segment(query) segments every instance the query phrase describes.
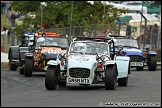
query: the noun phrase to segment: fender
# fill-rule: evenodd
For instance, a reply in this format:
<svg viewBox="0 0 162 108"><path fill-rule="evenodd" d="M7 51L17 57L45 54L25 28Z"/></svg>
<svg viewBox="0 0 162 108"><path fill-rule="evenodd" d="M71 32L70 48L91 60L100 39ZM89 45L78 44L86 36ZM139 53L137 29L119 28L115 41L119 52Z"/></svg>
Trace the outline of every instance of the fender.
<svg viewBox="0 0 162 108"><path fill-rule="evenodd" d="M118 71L118 78L123 78L128 76L129 66L130 61L130 57L126 56L116 56L116 62L118 69L117 67Z"/></svg>
<svg viewBox="0 0 162 108"><path fill-rule="evenodd" d="M20 55L19 53L20 57L20 60L25 60L25 55L24 54L29 52L29 47L20 47Z"/></svg>
<svg viewBox="0 0 162 108"><path fill-rule="evenodd" d="M53 60L49 60L51 61L48 61L47 66L51 65L56 66L58 66L61 71L66 70L65 68L66 66L64 66L60 65L60 61ZM65 62L64 60L64 64L66 65Z"/></svg>
<svg viewBox="0 0 162 108"><path fill-rule="evenodd" d="M25 53L25 57L29 57L33 58L34 57L33 53Z"/></svg>
<svg viewBox="0 0 162 108"><path fill-rule="evenodd" d="M105 62L105 63L106 68L108 66L115 66L117 70L117 77L118 75L118 68L116 62L113 60L109 60Z"/></svg>
<svg viewBox="0 0 162 108"><path fill-rule="evenodd" d="M154 51L149 51L148 54L151 55L155 55L158 54Z"/></svg>
<svg viewBox="0 0 162 108"><path fill-rule="evenodd" d="M54 60L49 60L51 61L48 61L47 65L51 65L58 66L60 63L58 61Z"/></svg>
<svg viewBox="0 0 162 108"><path fill-rule="evenodd" d="M10 53L12 55L12 59L19 59L19 46L10 46L8 57L9 60L10 58Z"/></svg>

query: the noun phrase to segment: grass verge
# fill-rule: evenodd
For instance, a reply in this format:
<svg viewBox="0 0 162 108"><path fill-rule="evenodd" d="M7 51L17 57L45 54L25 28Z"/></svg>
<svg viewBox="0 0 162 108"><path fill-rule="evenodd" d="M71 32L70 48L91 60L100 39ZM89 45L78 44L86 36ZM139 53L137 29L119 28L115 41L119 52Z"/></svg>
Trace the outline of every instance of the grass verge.
<svg viewBox="0 0 162 108"><path fill-rule="evenodd" d="M8 63L6 62L1 62L1 69L9 69Z"/></svg>

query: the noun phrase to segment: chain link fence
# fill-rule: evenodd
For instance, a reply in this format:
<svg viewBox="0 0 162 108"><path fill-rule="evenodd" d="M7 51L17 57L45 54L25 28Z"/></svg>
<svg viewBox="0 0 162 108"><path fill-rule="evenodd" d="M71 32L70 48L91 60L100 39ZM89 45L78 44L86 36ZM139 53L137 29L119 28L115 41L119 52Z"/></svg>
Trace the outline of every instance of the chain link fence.
<svg viewBox="0 0 162 108"><path fill-rule="evenodd" d="M116 35L120 35L125 36L126 34L126 25L124 23L116 24L112 23L110 24L95 24L84 26L75 26L60 28L51 28L43 30L43 32L50 32L64 33L68 35L69 37L69 41L70 43L72 39L78 36L82 36L93 37L97 35L103 35L105 36L108 29L113 31L112 34ZM141 30L140 26L135 26L131 25L132 31L131 36L137 38L140 46L142 46L139 48L143 48L143 43L145 46L149 46L152 50L152 32L151 27L152 29L153 25L147 25L146 31L146 35L144 32L145 28L143 25ZM19 40L20 36L17 36L13 31L10 36L10 43L7 43L7 37L5 33L3 35L1 32L1 52L6 52L9 48L9 46L16 46L20 44L21 40L20 39ZM159 28L158 34L157 45L157 49L160 49L161 51L161 23L158 28Z"/></svg>
<svg viewBox="0 0 162 108"><path fill-rule="evenodd" d="M116 24L112 23L113 24L96 24L84 26L75 26L60 28L51 28L43 30L43 32L47 32L51 31L52 32L65 33L69 35L69 41L71 42L72 39L78 36L86 36L93 37L97 35L105 35L107 29L114 31L111 34L118 35L126 36L126 24L124 23L120 23ZM142 26L138 25L140 26L131 25L131 36L137 38L138 42L139 42L140 48L143 48L143 44L145 46L149 46L152 50L152 32L151 27L152 29L153 25L147 25L146 28L146 33L144 33L145 28L143 23L143 25ZM162 24L158 25L159 30L158 33L157 45L157 49L161 49L161 25ZM145 34L145 38L144 36Z"/></svg>

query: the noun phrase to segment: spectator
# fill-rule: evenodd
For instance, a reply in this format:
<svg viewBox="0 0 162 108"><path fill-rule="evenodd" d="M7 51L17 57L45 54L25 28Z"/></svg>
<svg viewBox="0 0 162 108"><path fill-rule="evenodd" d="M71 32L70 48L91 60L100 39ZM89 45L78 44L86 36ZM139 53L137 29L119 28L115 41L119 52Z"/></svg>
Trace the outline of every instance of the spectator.
<svg viewBox="0 0 162 108"><path fill-rule="evenodd" d="M130 27L128 20L126 23L127 26L126 31L126 36L131 36L131 25Z"/></svg>
<svg viewBox="0 0 162 108"><path fill-rule="evenodd" d="M7 43L10 43L10 39L11 29L9 26L9 29L8 27L6 31L7 39Z"/></svg>
<svg viewBox="0 0 162 108"><path fill-rule="evenodd" d="M15 27L15 21L16 17L14 12L12 10L11 19L11 26L14 27Z"/></svg>
<svg viewBox="0 0 162 108"><path fill-rule="evenodd" d="M152 29L152 49L156 48L155 49L157 48L157 44L158 32L159 31L158 28L157 24L155 23L154 27Z"/></svg>
<svg viewBox="0 0 162 108"><path fill-rule="evenodd" d="M6 31L6 29L5 24L2 28L2 31Z"/></svg>

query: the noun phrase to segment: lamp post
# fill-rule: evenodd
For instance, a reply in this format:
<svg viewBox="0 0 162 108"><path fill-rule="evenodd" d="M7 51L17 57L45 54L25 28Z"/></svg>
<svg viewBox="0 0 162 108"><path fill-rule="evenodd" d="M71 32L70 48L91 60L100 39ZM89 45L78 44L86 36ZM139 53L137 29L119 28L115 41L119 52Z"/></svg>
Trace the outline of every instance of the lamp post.
<svg viewBox="0 0 162 108"><path fill-rule="evenodd" d="M70 25L70 34L72 40L72 20L73 8L73 2L75 1L72 1L71 12Z"/></svg>
<svg viewBox="0 0 162 108"><path fill-rule="evenodd" d="M43 8L47 6L47 3L46 2L42 2L40 3L41 15L41 28L42 30L42 26L43 14Z"/></svg>
<svg viewBox="0 0 162 108"><path fill-rule="evenodd" d="M141 49L141 40L142 40L142 33L141 33L142 32L142 16L141 16L141 22L140 22L140 38L139 38L139 45ZM142 9L141 9L141 12L143 13L143 4L142 4ZM143 2L142 2L143 3ZM144 41L144 40L143 40Z"/></svg>
<svg viewBox="0 0 162 108"><path fill-rule="evenodd" d="M104 25L105 15L105 11L106 1L104 1L104 9L103 22L103 32L105 28Z"/></svg>
<svg viewBox="0 0 162 108"><path fill-rule="evenodd" d="M33 18L34 20L36 18L36 14L31 14L30 17L31 21L30 22L30 28L34 29L33 28L34 26L32 24Z"/></svg>

